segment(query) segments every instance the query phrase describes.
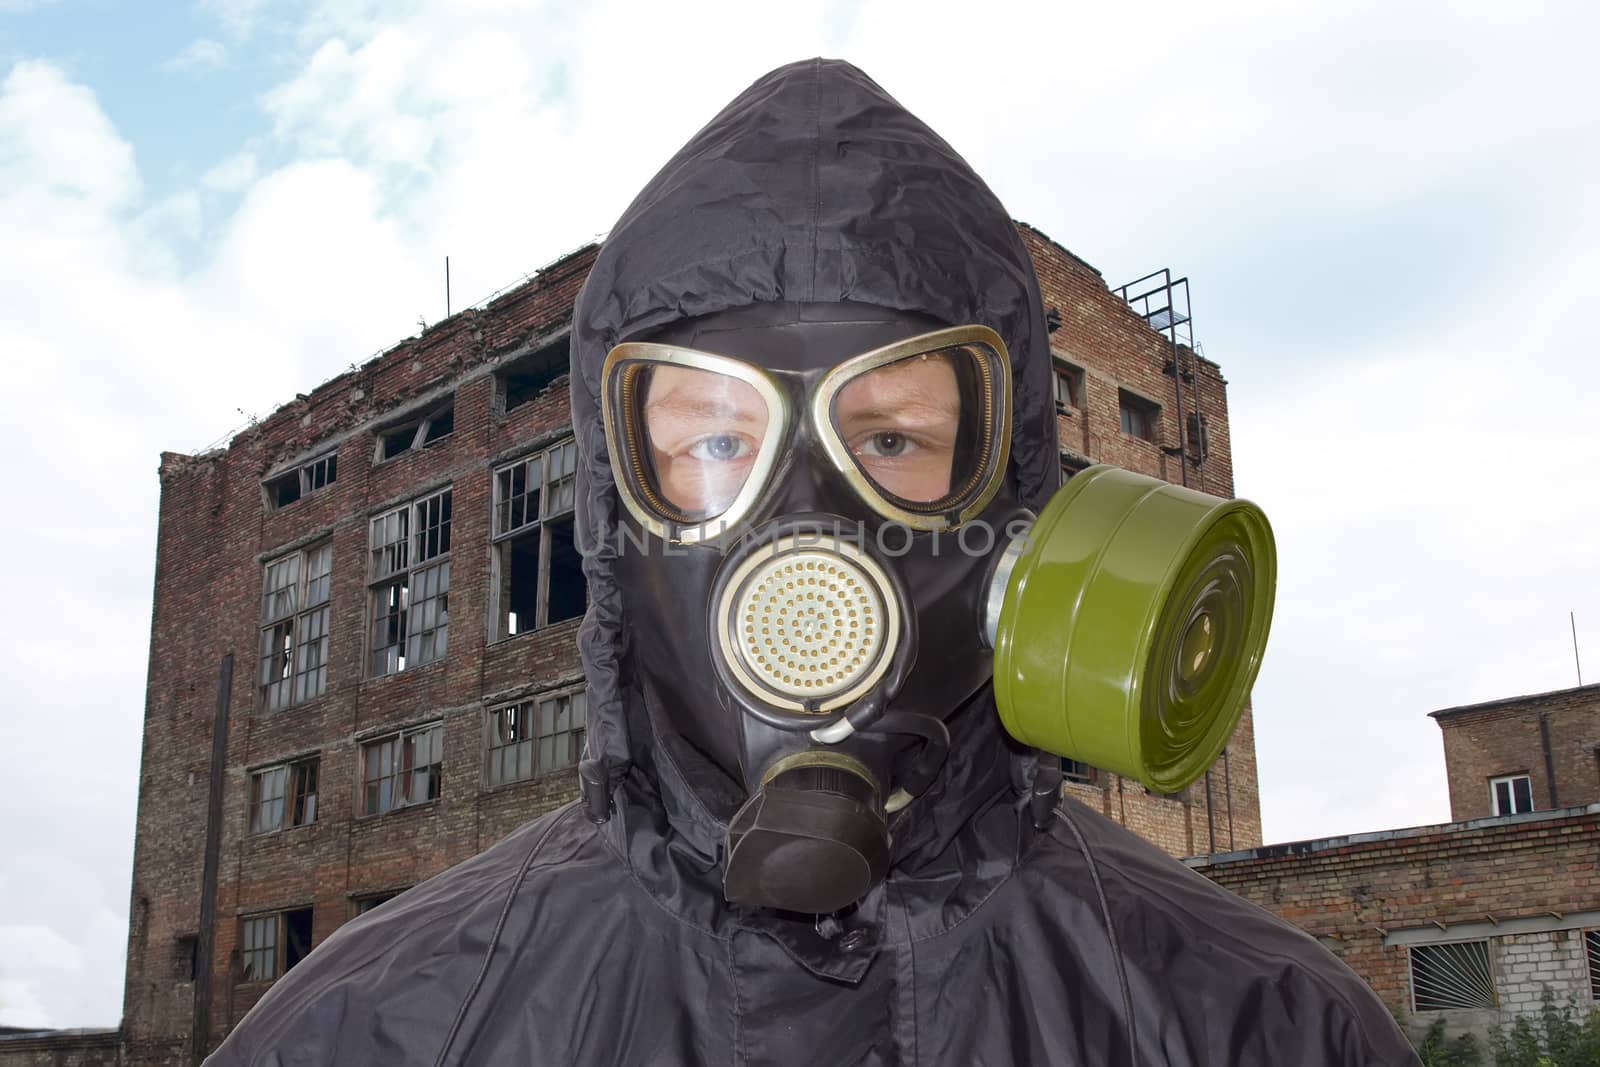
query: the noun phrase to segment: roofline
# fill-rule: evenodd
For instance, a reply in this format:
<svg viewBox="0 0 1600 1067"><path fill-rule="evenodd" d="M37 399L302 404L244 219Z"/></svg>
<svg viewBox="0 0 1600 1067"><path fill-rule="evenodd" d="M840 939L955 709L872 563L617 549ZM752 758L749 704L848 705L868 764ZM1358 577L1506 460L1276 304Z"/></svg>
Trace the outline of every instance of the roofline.
<svg viewBox="0 0 1600 1067"><path fill-rule="evenodd" d="M1544 700L1587 691L1600 698L1600 682L1586 685L1497 699L1478 703L1455 706L1429 712L1428 715L1438 720L1470 712L1490 710L1526 702Z"/></svg>
<svg viewBox="0 0 1600 1067"><path fill-rule="evenodd" d="M215 444L192 454L168 450L161 454L164 469L169 459L175 464L193 463L212 460L258 435L265 426L297 404L305 404L322 395L326 395L345 381L357 378L361 372L378 365L393 354L428 339L438 340L443 331L465 328L477 315L494 313L498 307L531 287L556 283L564 279L572 266L604 243L597 237L526 274L482 299L424 327L418 334L405 338L377 351L359 364L355 363L290 400L276 406L268 414L258 417L252 416L245 425L228 432Z"/></svg>
<svg viewBox="0 0 1600 1067"><path fill-rule="evenodd" d="M1600 801L1587 805L1481 818L1466 821L1427 825L1270 845L1253 849L1186 857L1183 862L1192 868L1198 868L1253 861L1289 858L1299 858L1357 845L1373 844L1431 836L1600 814Z"/></svg>
<svg viewBox="0 0 1600 1067"><path fill-rule="evenodd" d="M1104 281L1104 276L1102 272L1080 256L1068 249L1035 226L1022 220L1012 219L1013 223L1016 227L1029 231L1048 243L1065 255L1092 271Z"/></svg>

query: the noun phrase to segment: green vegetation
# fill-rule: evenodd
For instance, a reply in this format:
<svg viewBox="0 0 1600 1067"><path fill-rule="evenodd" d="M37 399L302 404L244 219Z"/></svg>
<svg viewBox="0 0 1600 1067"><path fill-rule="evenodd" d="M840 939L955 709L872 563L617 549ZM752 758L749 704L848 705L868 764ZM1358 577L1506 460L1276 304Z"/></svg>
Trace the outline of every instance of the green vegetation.
<svg viewBox="0 0 1600 1067"><path fill-rule="evenodd" d="M1435 1021L1415 1046L1425 1067L1600 1067L1600 1009L1561 1004L1547 991L1539 1015L1533 1018L1519 1018L1513 1024L1491 1031L1486 1043L1469 1033L1447 1039L1443 1018Z"/></svg>

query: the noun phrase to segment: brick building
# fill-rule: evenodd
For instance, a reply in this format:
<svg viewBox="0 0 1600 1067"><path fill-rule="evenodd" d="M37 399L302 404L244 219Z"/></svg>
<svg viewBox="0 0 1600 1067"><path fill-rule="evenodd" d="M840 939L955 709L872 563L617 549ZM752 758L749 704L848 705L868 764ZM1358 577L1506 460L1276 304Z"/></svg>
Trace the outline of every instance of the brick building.
<svg viewBox="0 0 1600 1067"><path fill-rule="evenodd" d="M1441 728L1446 757L1452 819L1460 821L1494 815L1585 805L1600 801L1600 686L1593 685L1445 709L1430 713Z"/></svg>
<svg viewBox="0 0 1600 1067"><path fill-rule="evenodd" d="M479 308L462 312L290 402L219 450L199 456L163 454L158 548L124 1008L127 1062L176 1064L217 1043L277 976L354 915L476 853L531 816L573 796L573 764L583 741L584 703L574 637L585 598L573 540L567 332L574 299L596 252L589 245ZM1108 289L1098 272L1035 230L1022 226L1052 316L1064 472L1101 460L1231 496L1226 384L1218 370ZM1087 767L1072 766L1071 791L1177 854L1259 845L1261 828L1250 715L1203 784L1168 798ZM1173 409L1181 387L1187 422Z"/></svg>
<svg viewBox="0 0 1600 1067"><path fill-rule="evenodd" d="M1597 787L1596 748L1600 746L1600 685L1434 711L1442 730L1454 821L1445 824L1237 851L1188 860L1197 871L1312 933L1367 980L1414 1034L1441 1018L1453 1029L1482 1029L1538 1012L1545 994L1581 1006L1600 1003L1600 791Z"/></svg>

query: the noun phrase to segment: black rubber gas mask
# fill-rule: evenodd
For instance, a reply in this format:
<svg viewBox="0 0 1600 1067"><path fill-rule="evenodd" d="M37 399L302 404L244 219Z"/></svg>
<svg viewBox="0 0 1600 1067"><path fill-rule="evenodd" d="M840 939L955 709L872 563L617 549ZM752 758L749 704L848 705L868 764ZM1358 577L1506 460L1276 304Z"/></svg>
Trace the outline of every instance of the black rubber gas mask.
<svg viewBox="0 0 1600 1067"><path fill-rule="evenodd" d="M724 860L724 894L732 902L809 913L831 913L860 899L888 871L893 814L914 800L938 774L950 746L944 720L989 680L993 662L982 637L986 595L1009 528L1026 520L1007 478L1011 397L1009 368L1001 339L985 326L948 326L918 315L852 304L763 304L691 320L612 349L603 369L604 418L611 463L624 513L615 569L630 627L633 662L666 729L732 782Z"/></svg>

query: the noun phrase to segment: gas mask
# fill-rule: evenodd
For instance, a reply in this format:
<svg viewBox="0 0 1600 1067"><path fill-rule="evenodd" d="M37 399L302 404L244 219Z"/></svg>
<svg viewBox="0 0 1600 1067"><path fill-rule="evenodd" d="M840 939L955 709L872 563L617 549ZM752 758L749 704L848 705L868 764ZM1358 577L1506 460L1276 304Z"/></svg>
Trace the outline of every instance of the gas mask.
<svg viewBox="0 0 1600 1067"><path fill-rule="evenodd" d="M857 901L888 872L895 817L934 781L950 750L946 719L993 679L1003 723L1022 742L1140 778L1168 792L1200 774L1227 741L1255 675L1272 602L1272 540L1259 511L1105 467L1077 476L1035 517L1017 503L1009 473L1011 373L1004 341L990 329L862 305L766 303L694 319L615 346L602 367L603 414L611 465L624 514L615 570L630 624L632 661L664 726L706 794L727 796L722 886L730 902L808 914L833 913Z"/></svg>

